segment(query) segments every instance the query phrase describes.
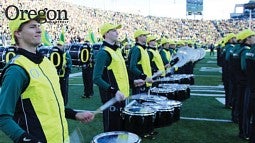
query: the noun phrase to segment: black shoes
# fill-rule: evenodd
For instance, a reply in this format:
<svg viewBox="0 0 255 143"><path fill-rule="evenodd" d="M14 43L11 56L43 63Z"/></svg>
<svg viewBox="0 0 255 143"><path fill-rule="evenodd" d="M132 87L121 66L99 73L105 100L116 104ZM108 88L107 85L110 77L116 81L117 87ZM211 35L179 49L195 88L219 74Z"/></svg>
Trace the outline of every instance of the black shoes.
<svg viewBox="0 0 255 143"><path fill-rule="evenodd" d="M239 138L243 139L247 141L251 140L250 139L247 135L241 134L239 134Z"/></svg>
<svg viewBox="0 0 255 143"><path fill-rule="evenodd" d="M94 93L89 94L91 95L85 95L85 94L80 97L82 98L91 98L92 97Z"/></svg>

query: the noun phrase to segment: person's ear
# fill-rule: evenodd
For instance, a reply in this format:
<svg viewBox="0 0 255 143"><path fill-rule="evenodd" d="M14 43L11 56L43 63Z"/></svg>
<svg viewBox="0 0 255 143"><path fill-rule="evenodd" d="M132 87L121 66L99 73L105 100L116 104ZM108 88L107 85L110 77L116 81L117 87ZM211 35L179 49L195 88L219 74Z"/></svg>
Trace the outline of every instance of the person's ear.
<svg viewBox="0 0 255 143"><path fill-rule="evenodd" d="M17 38L20 38L21 36L21 31L15 31L14 34Z"/></svg>

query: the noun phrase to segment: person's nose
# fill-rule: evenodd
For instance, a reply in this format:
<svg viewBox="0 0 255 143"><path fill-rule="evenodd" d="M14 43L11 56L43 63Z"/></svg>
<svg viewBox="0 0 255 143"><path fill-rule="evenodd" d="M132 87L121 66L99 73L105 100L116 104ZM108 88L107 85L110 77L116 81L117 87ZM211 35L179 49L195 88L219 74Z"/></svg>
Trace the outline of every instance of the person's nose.
<svg viewBox="0 0 255 143"><path fill-rule="evenodd" d="M42 33L41 27L39 26L37 26L36 31L38 33Z"/></svg>

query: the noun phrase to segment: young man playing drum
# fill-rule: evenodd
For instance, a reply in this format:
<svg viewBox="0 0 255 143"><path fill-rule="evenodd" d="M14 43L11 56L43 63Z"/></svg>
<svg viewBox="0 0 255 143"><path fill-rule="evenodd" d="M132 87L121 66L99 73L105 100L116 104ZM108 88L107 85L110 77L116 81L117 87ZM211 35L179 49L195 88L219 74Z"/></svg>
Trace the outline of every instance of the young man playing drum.
<svg viewBox="0 0 255 143"><path fill-rule="evenodd" d="M120 114L125 105L124 101L129 95L129 79L124 58L123 58L120 47L116 45L118 38L118 34L117 29L121 29L121 25L114 25L109 23L105 23L100 29L101 34L104 39L102 46L97 55L93 73L93 79L94 83L98 85L101 98L102 102L104 103L108 101L113 98L115 98L120 101L111 106L103 112L103 123L105 132L114 131L120 131L124 130L124 128ZM134 81L135 86L139 86L144 84L144 80L139 79L139 80Z"/></svg>

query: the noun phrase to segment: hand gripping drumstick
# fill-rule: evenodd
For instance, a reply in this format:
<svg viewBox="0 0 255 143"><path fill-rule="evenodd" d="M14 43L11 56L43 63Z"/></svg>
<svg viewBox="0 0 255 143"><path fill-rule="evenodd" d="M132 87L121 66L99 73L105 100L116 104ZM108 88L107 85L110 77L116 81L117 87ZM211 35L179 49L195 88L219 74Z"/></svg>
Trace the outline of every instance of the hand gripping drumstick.
<svg viewBox="0 0 255 143"><path fill-rule="evenodd" d="M157 72L153 74L151 78L152 78L152 79L161 75L162 75L163 72L161 71L157 71Z"/></svg>
<svg viewBox="0 0 255 143"><path fill-rule="evenodd" d="M161 75L162 75L163 72L162 71L158 71L152 75L151 78L153 81L154 82L153 78L155 78ZM145 82L148 82L146 79Z"/></svg>
<svg viewBox="0 0 255 143"><path fill-rule="evenodd" d="M114 96L113 98L108 101L98 108L94 113L94 115L95 115L103 111L118 101L117 100Z"/></svg>

